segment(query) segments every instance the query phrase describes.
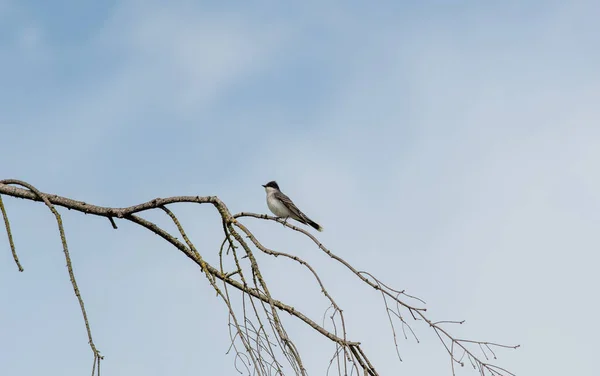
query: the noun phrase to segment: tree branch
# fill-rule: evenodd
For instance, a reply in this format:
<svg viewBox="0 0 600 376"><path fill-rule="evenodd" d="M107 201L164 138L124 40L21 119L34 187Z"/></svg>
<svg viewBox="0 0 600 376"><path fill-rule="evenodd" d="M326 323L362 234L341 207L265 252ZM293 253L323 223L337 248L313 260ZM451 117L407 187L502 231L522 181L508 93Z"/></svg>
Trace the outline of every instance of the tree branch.
<svg viewBox="0 0 600 376"><path fill-rule="evenodd" d="M90 344L95 356L93 373L97 366L99 372L101 357L93 342L86 311L74 276L61 217L55 205L84 213L108 218L116 230L115 218L133 222L160 236L198 265L229 310L231 346L236 352L235 363L240 359L245 364L250 363L254 369L247 372L262 375L285 373L275 349L285 358L295 374L307 374L298 349L286 332L278 312L283 311L300 320L335 344L336 348L333 359L337 358L338 372L348 374L348 367L352 371L362 369L366 375L377 376L377 372L359 342L348 340L343 311L327 290L315 268L297 256L266 248L240 220L243 216L278 222L308 237L325 253L335 261L345 266L361 282L380 292L392 329L395 346L398 351L393 317L398 318L403 328L407 325L415 338L416 334L401 314L401 310L408 311L415 321L424 321L434 331L450 354L453 374L455 362L464 365L461 360L465 355L482 374L499 375L513 375L509 371L488 363L485 348L495 356L491 346L518 348L489 342L458 339L439 325L462 322L443 321L433 322L426 315L425 302L402 291L394 289L383 283L371 273L360 271L322 245L312 234L305 230L271 216L243 212L233 216L226 205L216 196L180 196L154 199L134 206L115 208L94 205L53 194L42 193L30 184L16 179L0 180L0 194L45 203L56 218L72 285L81 307ZM273 297L254 254L254 250L276 257L291 259L309 271L323 294L330 302L333 331L327 330L324 323L320 325L295 308ZM188 237L178 218L167 206L175 203L211 204L219 213L223 223L224 240L219 251L219 268L207 262ZM175 225L184 242L179 241L176 237L154 223L142 218L139 214L152 209L159 209L166 213ZM0 196L0 203L13 256L20 270L6 211ZM229 293L230 286L240 292L243 319L239 318L232 301L235 297ZM224 267L224 258L230 254L236 270L227 273ZM469 345L478 346L486 361L480 360ZM278 346L272 346L267 333L269 327ZM243 346L243 352L235 345L239 340ZM456 358L456 351L462 351L461 359ZM222 283L222 289L217 282Z"/></svg>

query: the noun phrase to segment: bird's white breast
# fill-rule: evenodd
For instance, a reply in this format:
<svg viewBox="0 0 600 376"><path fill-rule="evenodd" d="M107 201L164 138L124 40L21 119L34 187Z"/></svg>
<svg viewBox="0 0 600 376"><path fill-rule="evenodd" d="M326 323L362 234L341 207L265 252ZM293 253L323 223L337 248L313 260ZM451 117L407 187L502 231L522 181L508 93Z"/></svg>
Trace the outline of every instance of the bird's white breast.
<svg viewBox="0 0 600 376"><path fill-rule="evenodd" d="M272 213L279 217L287 217L291 214L287 207L279 200L275 198L273 194L268 194L267 197L267 204Z"/></svg>

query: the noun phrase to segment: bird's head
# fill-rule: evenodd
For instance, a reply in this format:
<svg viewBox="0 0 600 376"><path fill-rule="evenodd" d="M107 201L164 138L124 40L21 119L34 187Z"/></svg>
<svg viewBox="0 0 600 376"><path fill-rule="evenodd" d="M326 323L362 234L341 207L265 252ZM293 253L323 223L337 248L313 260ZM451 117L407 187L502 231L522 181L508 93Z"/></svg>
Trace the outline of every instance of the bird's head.
<svg viewBox="0 0 600 376"><path fill-rule="evenodd" d="M271 181L267 183L263 185L262 185L268 192L269 188L277 190L279 190L279 187L276 181Z"/></svg>

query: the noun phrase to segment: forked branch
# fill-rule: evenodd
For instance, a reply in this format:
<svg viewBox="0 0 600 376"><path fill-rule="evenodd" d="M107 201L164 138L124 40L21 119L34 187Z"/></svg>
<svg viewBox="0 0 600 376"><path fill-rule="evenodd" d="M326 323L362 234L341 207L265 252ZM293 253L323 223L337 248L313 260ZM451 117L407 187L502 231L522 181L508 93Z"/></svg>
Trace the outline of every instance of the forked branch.
<svg viewBox="0 0 600 376"><path fill-rule="evenodd" d="M249 213L232 214L224 203L216 196L181 196L156 199L129 207L115 208L93 205L52 194L43 193L28 183L13 179L0 181L0 194L45 203L56 218L72 285L80 305L94 359L93 375L96 369L99 374L101 356L94 343L83 301L76 282L69 254L62 220L55 206L59 206L84 213L108 218L113 228L117 228L115 219L133 222L160 236L195 263L228 309L231 347L235 352L234 364L238 371L256 375L308 374L299 350L286 331L280 312L285 312L301 321L331 341L335 347L328 371L334 365L340 375L361 374L374 376L379 375L359 342L348 339L343 311L328 291L316 269L300 257L267 248L254 235L247 226L240 222L240 218L249 217L278 222L308 237L325 253L335 261L345 266L361 282L380 292L391 326L395 345L398 352L395 323L400 322L404 336L408 339L407 330L418 341L416 334L408 320L425 322L435 333L449 353L454 375L454 363L463 365L465 356L479 373L500 376L514 374L488 362L490 356L496 358L493 347L515 348L519 347L456 338L441 325L463 322L433 321L428 318L422 300L390 287L368 272L360 271L322 245L312 234L303 229L271 216ZM273 297L269 289L269 283L263 276L254 252L291 260L307 270L315 281L320 291L329 302L330 330L324 322L320 325L296 308ZM187 235L183 226L168 206L177 203L210 204L220 213L224 238L219 253L219 266L212 265L206 261ZM140 217L143 212L157 209L164 211L174 224L183 241L154 223ZM12 253L17 266L21 270L13 240L7 213L0 195L0 205Z"/></svg>

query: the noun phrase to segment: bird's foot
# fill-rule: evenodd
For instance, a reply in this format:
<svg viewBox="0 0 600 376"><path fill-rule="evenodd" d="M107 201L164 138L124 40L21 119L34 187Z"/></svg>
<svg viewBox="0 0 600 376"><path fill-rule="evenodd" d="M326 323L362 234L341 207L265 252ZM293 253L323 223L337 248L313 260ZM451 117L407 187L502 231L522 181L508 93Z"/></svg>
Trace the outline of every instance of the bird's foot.
<svg viewBox="0 0 600 376"><path fill-rule="evenodd" d="M278 221L283 220L283 222L281 222L284 227L285 227L287 223L287 219L288 221L289 217L277 217L277 219Z"/></svg>

